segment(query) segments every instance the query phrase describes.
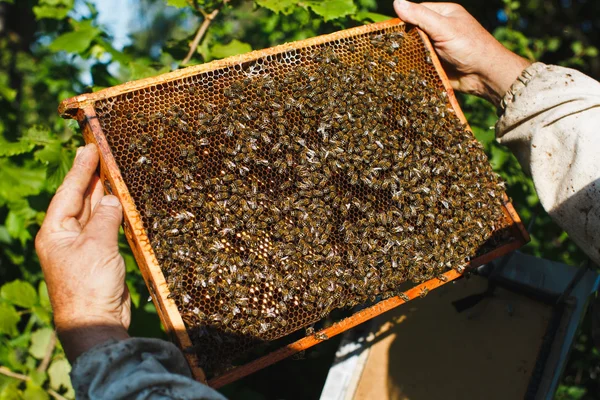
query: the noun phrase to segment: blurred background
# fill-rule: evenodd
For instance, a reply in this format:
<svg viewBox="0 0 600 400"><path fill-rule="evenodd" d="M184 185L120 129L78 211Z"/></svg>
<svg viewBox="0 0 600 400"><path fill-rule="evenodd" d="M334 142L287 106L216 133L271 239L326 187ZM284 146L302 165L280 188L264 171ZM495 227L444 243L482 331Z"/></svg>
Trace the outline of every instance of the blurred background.
<svg viewBox="0 0 600 400"><path fill-rule="evenodd" d="M49 200L71 166L76 148L83 142L75 122L61 120L56 111L59 101L74 95L208 61L393 17L392 0L188 0L0 0L0 399L74 399L68 376L70 368L52 329L50 306L33 243ZM503 45L529 59L573 67L599 80L600 15L596 0L459 0ZM507 191L526 225L532 222L532 239L523 252L577 266L586 258L541 208L531 180L525 176L512 154L494 142L495 108L480 99L462 95L459 100L476 136L484 145L494 168L507 182ZM334 338L305 353L300 359L287 360L223 389L230 398L259 399L317 399L340 339ZM600 355L591 342L589 318L583 321L556 399L600 399ZM164 337L157 315L125 240L120 241L128 270L127 282L133 299L132 335ZM216 16L192 53L189 46L204 19L203 15L214 12Z"/></svg>

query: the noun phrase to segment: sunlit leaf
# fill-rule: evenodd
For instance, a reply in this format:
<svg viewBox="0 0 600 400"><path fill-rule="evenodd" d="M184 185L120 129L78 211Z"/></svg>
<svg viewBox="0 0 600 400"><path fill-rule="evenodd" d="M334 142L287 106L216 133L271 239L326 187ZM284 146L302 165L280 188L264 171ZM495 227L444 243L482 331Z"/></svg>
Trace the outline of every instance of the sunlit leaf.
<svg viewBox="0 0 600 400"><path fill-rule="evenodd" d="M48 378L47 373L44 371L40 371L34 370L30 372L29 371L29 376L31 379L32 383L38 386L42 386L45 383Z"/></svg>
<svg viewBox="0 0 600 400"><path fill-rule="evenodd" d="M20 382L15 382L5 385L0 391L0 400L22 400L23 398L22 393L18 388L18 384L20 384Z"/></svg>
<svg viewBox="0 0 600 400"><path fill-rule="evenodd" d="M17 324L20 320L20 316L16 310L12 305L5 303L0 303L0 334L4 333L12 336L18 334L17 328Z"/></svg>
<svg viewBox="0 0 600 400"><path fill-rule="evenodd" d="M230 42L226 44L222 44L218 43L212 47L210 51L211 55L215 58L224 58L246 53L252 51L252 47L247 43L241 42L235 39Z"/></svg>
<svg viewBox="0 0 600 400"><path fill-rule="evenodd" d="M21 167L14 164L9 160L5 159L0 159L0 198L9 201L19 200L23 197L39 194L44 186L45 182L45 172L43 167L36 163L27 163Z"/></svg>
<svg viewBox="0 0 600 400"><path fill-rule="evenodd" d="M279 13L287 14L291 13L293 7L296 6L299 1L297 0L255 0L255 3L260 6L264 7L274 12Z"/></svg>
<svg viewBox="0 0 600 400"><path fill-rule="evenodd" d="M15 280L5 284L0 289L0 297L15 305L25 308L30 308L38 302L37 293L33 286L28 282L20 280Z"/></svg>
<svg viewBox="0 0 600 400"><path fill-rule="evenodd" d="M235 39L227 44L218 44L214 45L211 49L211 55L216 58L225 58L227 57L245 53L252 51L252 47L247 43Z"/></svg>
<svg viewBox="0 0 600 400"><path fill-rule="evenodd" d="M88 23L82 23L77 26L75 31L65 33L57 37L49 46L50 49L54 51L65 51L71 53L81 53L88 49L95 37L96 37L102 32L97 28Z"/></svg>
<svg viewBox="0 0 600 400"><path fill-rule="evenodd" d="M46 166L46 185L48 190L53 191L61 184L72 164L73 155L66 149L65 149L60 141L55 140L42 149L35 152L34 157Z"/></svg>
<svg viewBox="0 0 600 400"><path fill-rule="evenodd" d="M34 144L30 142L26 141L9 142L0 137L0 156L13 156L30 152L34 148Z"/></svg>
<svg viewBox="0 0 600 400"><path fill-rule="evenodd" d="M29 354L38 359L43 359L48 349L51 340L54 334L53 328L42 328L32 333L31 338L31 344L29 348Z"/></svg>
<svg viewBox="0 0 600 400"><path fill-rule="evenodd" d="M329 0L325 1L317 0L304 0L299 4L308 6L318 15L322 17L326 21L335 19L354 14L356 11L356 7L353 0Z"/></svg>
<svg viewBox="0 0 600 400"><path fill-rule="evenodd" d="M166 0L167 5L179 8L183 8L189 6L189 3L185 0Z"/></svg>
<svg viewBox="0 0 600 400"><path fill-rule="evenodd" d="M43 307L50 308L50 302L46 283L42 280L39 284L38 288L38 292L39 304Z"/></svg>
<svg viewBox="0 0 600 400"><path fill-rule="evenodd" d="M65 18L74 5L74 0L40 0L37 6L33 6L33 11L37 19L47 18L52 19L61 19Z"/></svg>
<svg viewBox="0 0 600 400"><path fill-rule="evenodd" d="M392 19L392 17L385 15L377 13L364 11L359 11L361 12L356 13L353 18L356 20L361 21L367 21L378 22L385 21L391 19Z"/></svg>
<svg viewBox="0 0 600 400"><path fill-rule="evenodd" d="M29 381L23 394L25 399L30 400L48 400L50 399L49 395L43 388L38 385L34 384L33 382Z"/></svg>
<svg viewBox="0 0 600 400"><path fill-rule="evenodd" d="M66 397L74 397L74 392L71 383L69 375L71 368L69 362L65 359L58 359L54 360L48 369L48 374L50 381L50 385L52 389L57 390L61 390L61 388L67 389Z"/></svg>
<svg viewBox="0 0 600 400"><path fill-rule="evenodd" d="M36 211L29 207L29 203L25 200L21 200L9 203L9 211L5 221L5 226L9 234L15 239L19 239L23 246L32 237L28 229L28 228L36 217Z"/></svg>
<svg viewBox="0 0 600 400"><path fill-rule="evenodd" d="M3 84L1 85L0 86L0 96L2 97L6 100L10 102L14 101L16 97L18 91Z"/></svg>

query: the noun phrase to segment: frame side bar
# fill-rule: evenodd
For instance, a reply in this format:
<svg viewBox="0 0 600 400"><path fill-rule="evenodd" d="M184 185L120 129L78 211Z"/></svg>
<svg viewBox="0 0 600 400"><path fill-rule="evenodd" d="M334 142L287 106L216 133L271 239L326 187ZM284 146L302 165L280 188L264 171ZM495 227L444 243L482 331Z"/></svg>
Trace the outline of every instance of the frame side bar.
<svg viewBox="0 0 600 400"><path fill-rule="evenodd" d="M160 318L168 334L177 341L181 349L190 348L192 344L175 302L169 298L169 289L164 276L155 257L141 220L139 213L121 175L120 171L112 154L93 107L88 106L78 111L77 117L83 132L85 143L96 143L100 156L100 177L106 191L118 197L123 207L124 215L123 226L125 234L156 307ZM196 355L183 352L186 358L194 376L199 381L206 382L205 374L198 366Z"/></svg>

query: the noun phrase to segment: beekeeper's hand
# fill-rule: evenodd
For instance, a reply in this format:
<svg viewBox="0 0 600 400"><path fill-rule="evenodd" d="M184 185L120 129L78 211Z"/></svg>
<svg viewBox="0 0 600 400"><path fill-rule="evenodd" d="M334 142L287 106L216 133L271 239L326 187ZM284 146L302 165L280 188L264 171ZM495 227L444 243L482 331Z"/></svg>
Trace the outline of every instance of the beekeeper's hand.
<svg viewBox="0 0 600 400"><path fill-rule="evenodd" d="M430 38L454 89L461 92L473 94L485 98L497 106L505 93L519 76L523 70L531 64L529 61L509 51L481 26L477 20L460 5L452 3L424 3L418 4L403 0L394 0L394 7L400 19L421 28Z"/></svg>
<svg viewBox="0 0 600 400"><path fill-rule="evenodd" d="M130 298L125 282L125 263L118 250L118 232L122 217L122 207L115 196L104 195L102 185L96 172L99 160L98 150L95 145L89 144L78 150L73 166L51 201L43 224L36 238L36 248L45 278L53 310L56 328L67 355L71 361L86 350L111 338L118 340L128 337L127 330L130 323Z"/></svg>

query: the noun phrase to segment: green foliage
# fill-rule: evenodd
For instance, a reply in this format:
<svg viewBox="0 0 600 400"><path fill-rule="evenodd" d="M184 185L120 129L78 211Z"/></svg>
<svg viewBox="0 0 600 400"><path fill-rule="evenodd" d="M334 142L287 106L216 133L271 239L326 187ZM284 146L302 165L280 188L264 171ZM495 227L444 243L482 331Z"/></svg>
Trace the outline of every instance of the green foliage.
<svg viewBox="0 0 600 400"><path fill-rule="evenodd" d="M0 297L10 303L25 308L30 308L38 302L36 291L30 283L19 280L14 281L3 285L0 290Z"/></svg>
<svg viewBox="0 0 600 400"><path fill-rule="evenodd" d="M70 367L61 348L57 343L54 330L49 317L51 311L44 282L40 282L37 290L28 282L21 280L15 280L4 284L0 288L0 365L10 370L13 375L27 377L22 379L6 378L0 373L0 399L8 398L23 399L48 399L50 391L61 394L67 398L75 398L68 374Z"/></svg>
<svg viewBox="0 0 600 400"><path fill-rule="evenodd" d="M74 5L74 0L41 0L38 5L33 7L33 11L37 19L44 19L44 18L61 20L65 18Z"/></svg>
<svg viewBox="0 0 600 400"><path fill-rule="evenodd" d="M76 94L166 72L179 67L204 14L220 10L192 56L192 63L200 63L317 35L360 24L388 19L392 15L391 0L233 0L225 3L221 0L140 0L130 3L146 16L130 33L133 42L124 48L114 48L111 36L98 21L98 14L93 5L81 0L59 0L33 0L29 2L0 0L0 6L9 11L0 16L0 365L29 378L26 382L0 376L0 399L45 398L53 390L70 399L74 397L68 376L70 367L59 344L54 345L50 304L32 243L50 199L70 167L76 149L83 142L73 123L57 118L56 107L61 100ZM590 40L594 31L584 31L586 7L593 7L592 0L574 1L571 7L582 13L563 13L551 0L496 0L490 3L466 0L461 3L487 25L505 46L531 60L539 59L567 66L575 66L587 72L599 70L597 43ZM477 138L483 143L494 169L507 181L508 192L526 224L533 220L531 242L524 250L533 254L575 265L585 259L564 232L553 223L541 207L530 178L526 176L513 155L494 141L495 109L482 100L466 96L461 98L462 105ZM130 334L164 338L153 304L147 302L148 292L127 244L121 239L120 247L127 265L127 282L133 301L133 321ZM561 399L591 399L594 379L576 380L576 376L592 376L592 366L600 364L600 356L581 336L564 382L556 396ZM541 9L553 16L552 24L538 17ZM39 370L50 346L50 362ZM489 19L501 11L506 20ZM2 17L20 21L15 28ZM556 24L564 15L567 25ZM250 392L241 387L238 394Z"/></svg>
<svg viewBox="0 0 600 400"><path fill-rule="evenodd" d="M72 31L64 33L54 39L54 41L50 44L49 49L56 52L61 51L65 51L69 53L81 53L88 49L94 39L101 33L100 29L92 26L91 21L87 20L80 23L75 23Z"/></svg>
<svg viewBox="0 0 600 400"><path fill-rule="evenodd" d="M314 0L304 0L300 1L294 0L256 0L257 4L270 10L277 13L289 14L294 11L295 8L302 7L306 9L309 8L326 22L332 20L348 16L353 15L357 12L357 8L353 0L330 0L326 1Z"/></svg>
<svg viewBox="0 0 600 400"><path fill-rule="evenodd" d="M242 42L236 39L235 39L227 44L223 44L217 43L211 48L211 56L215 58L224 58L235 55L243 54L252 51L252 47L247 43Z"/></svg>

